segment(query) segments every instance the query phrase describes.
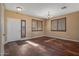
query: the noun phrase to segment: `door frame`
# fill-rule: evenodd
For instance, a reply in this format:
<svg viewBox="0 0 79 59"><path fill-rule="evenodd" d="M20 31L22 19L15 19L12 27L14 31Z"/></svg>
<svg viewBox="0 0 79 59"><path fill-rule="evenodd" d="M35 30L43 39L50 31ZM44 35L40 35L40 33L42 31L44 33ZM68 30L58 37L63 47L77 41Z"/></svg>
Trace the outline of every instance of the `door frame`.
<svg viewBox="0 0 79 59"><path fill-rule="evenodd" d="M4 23L5 25L4 14L4 5L5 4L1 3L1 51L0 55L3 56L4 56L4 50L5 38L5 27Z"/></svg>

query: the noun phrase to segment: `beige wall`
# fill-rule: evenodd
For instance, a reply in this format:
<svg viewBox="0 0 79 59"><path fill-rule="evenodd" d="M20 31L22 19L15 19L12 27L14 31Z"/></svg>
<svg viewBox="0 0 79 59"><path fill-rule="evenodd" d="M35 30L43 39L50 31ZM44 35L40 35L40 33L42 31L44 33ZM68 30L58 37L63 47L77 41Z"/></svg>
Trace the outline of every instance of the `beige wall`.
<svg viewBox="0 0 79 59"><path fill-rule="evenodd" d="M55 37L65 39L77 41L79 41L79 12L77 12L68 14L62 16L54 17L50 20L47 20L46 23L46 36L53 37ZM61 32L51 31L51 20L60 18L64 18L62 17L66 17L66 23L67 29L66 27L67 31L65 32Z"/></svg>
<svg viewBox="0 0 79 59"><path fill-rule="evenodd" d="M0 5L0 54L1 52L1 3Z"/></svg>
<svg viewBox="0 0 79 59"><path fill-rule="evenodd" d="M26 36L27 38L31 38L43 36L45 35L51 37L57 37L58 38L70 40L79 41L79 12L76 12L68 14L62 16L54 17L50 20L47 20L45 21L42 19L31 16L20 14L18 14L18 13L6 10L5 17L6 15L5 20L5 29L6 27L7 21L7 17L10 17L20 19L25 19L26 21L26 28L27 26L26 31L27 29ZM64 18L62 17L66 17L66 24L67 28L65 29L68 31L64 32L61 32L51 31L51 20L60 18ZM44 31L34 32L31 31L31 25L32 27L31 23L32 19L43 20L44 21L44 25L43 28L44 26ZM5 31L7 34L6 28Z"/></svg>
<svg viewBox="0 0 79 59"><path fill-rule="evenodd" d="M26 20L26 38L28 39L37 37L44 36L44 31L32 32L32 23L31 25L32 19L40 20L45 21L43 19L35 17L22 14L21 14L14 12L6 10L4 11L6 11L5 14L5 32L7 33L6 27L7 29L6 23L7 25L7 19L8 17L13 18L20 19L21 20L22 19ZM17 21L18 20L16 20L16 21ZM15 20L15 19L14 19L14 20Z"/></svg>
<svg viewBox="0 0 79 59"><path fill-rule="evenodd" d="M5 39L4 32L4 4L1 3L0 6L0 53L1 51L0 55L4 55L4 37Z"/></svg>

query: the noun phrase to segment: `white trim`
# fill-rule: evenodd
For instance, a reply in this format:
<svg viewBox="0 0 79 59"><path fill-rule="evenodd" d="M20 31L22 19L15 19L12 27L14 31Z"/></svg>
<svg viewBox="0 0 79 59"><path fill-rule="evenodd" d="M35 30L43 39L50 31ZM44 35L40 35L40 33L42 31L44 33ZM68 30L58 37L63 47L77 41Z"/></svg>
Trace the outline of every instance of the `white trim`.
<svg viewBox="0 0 79 59"><path fill-rule="evenodd" d="M46 36L48 37L57 38L61 39L66 40L77 42L79 42L79 40L73 40L68 38L64 38L55 36Z"/></svg>
<svg viewBox="0 0 79 59"><path fill-rule="evenodd" d="M5 38L4 33L5 35L4 26L4 4L1 4L1 56L5 55L4 54L4 42Z"/></svg>
<svg viewBox="0 0 79 59"><path fill-rule="evenodd" d="M40 36L33 37L31 38L36 38L46 36L44 35Z"/></svg>
<svg viewBox="0 0 79 59"><path fill-rule="evenodd" d="M21 38L23 39L18 39L21 40L26 40L30 38ZM5 45L6 44L9 42L13 42L11 41L5 41ZM14 40L17 41L19 40Z"/></svg>
<svg viewBox="0 0 79 59"><path fill-rule="evenodd" d="M19 40L24 40L36 38L46 36L44 35L35 37L30 38L32 37L27 38L23 38ZM8 43L6 40L5 44ZM17 41L17 40L16 39L16 41Z"/></svg>
<svg viewBox="0 0 79 59"><path fill-rule="evenodd" d="M22 40L33 39L30 37L26 38L28 37L25 38L19 39Z"/></svg>

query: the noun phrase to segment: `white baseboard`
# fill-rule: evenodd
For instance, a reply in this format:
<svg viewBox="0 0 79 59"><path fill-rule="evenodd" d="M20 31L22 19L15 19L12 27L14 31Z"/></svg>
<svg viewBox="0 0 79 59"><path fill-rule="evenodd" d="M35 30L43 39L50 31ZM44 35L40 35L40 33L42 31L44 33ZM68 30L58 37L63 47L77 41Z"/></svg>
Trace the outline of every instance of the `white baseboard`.
<svg viewBox="0 0 79 59"><path fill-rule="evenodd" d="M27 37L22 39L20 40L22 40L33 39L31 37Z"/></svg>
<svg viewBox="0 0 79 59"><path fill-rule="evenodd" d="M27 40L27 39L38 38L38 37L42 37L46 35L42 35L42 36L36 36L36 37L26 37L26 38L23 38L18 40ZM8 43L8 41L5 42L5 44ZM10 41L9 41L10 42Z"/></svg>
<svg viewBox="0 0 79 59"><path fill-rule="evenodd" d="M40 36L33 37L31 38L36 38L46 36L44 35Z"/></svg>
<svg viewBox="0 0 79 59"><path fill-rule="evenodd" d="M24 40L31 39L31 37L27 37L27 38L18 39L20 40ZM10 41L5 41L5 44L9 42L12 42ZM17 41L17 40L16 39L16 41Z"/></svg>
<svg viewBox="0 0 79 59"><path fill-rule="evenodd" d="M77 42L79 42L79 40L74 40L67 38L58 37L54 36L46 36L48 37L57 38L61 39L66 40Z"/></svg>
<svg viewBox="0 0 79 59"><path fill-rule="evenodd" d="M21 40L25 40L35 38L46 36L47 37L57 38L61 39L66 40L77 42L79 42L79 40L74 40L67 38L58 37L54 36L49 36L43 35L41 36L31 37L20 39ZM5 44L7 43L6 41Z"/></svg>

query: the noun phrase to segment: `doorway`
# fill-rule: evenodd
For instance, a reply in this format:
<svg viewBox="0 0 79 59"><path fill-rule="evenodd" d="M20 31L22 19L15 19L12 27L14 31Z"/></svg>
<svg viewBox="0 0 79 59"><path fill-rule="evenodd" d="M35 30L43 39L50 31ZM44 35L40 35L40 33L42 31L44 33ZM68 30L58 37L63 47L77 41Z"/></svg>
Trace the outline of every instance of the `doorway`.
<svg viewBox="0 0 79 59"><path fill-rule="evenodd" d="M11 18L7 18L7 41L5 42L17 41L17 40L21 40L21 20L19 19Z"/></svg>

